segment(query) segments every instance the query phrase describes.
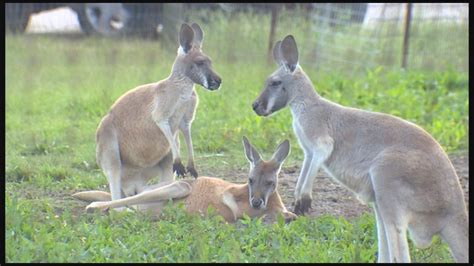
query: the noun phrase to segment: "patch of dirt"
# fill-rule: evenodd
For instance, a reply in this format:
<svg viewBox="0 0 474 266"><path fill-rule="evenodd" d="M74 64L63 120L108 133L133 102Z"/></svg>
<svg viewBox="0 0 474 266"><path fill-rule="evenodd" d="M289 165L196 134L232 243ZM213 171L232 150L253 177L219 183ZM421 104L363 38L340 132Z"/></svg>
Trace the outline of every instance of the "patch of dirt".
<svg viewBox="0 0 474 266"><path fill-rule="evenodd" d="M315 180L313 187L313 198L310 211L309 216L316 217L327 214L335 216L343 216L347 218L358 216L365 212L373 212L372 207L361 203L352 192L345 188L336 181L332 180L324 171L320 170ZM287 168L283 168L280 174L278 190L287 208L292 211L294 210L293 201L294 203L294 190L296 186L296 182L300 171L300 167L291 167ZM462 154L450 155L450 159L454 166L458 175L464 194L467 207L469 202L469 174L468 153ZM237 174L233 172L232 176L221 176L227 180L240 183L246 179L248 169L241 169Z"/></svg>

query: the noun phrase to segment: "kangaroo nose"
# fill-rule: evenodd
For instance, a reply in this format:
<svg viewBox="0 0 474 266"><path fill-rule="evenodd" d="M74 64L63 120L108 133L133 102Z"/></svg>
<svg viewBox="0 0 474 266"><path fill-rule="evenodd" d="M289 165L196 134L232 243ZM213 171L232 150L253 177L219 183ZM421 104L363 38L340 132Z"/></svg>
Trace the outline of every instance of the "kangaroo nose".
<svg viewBox="0 0 474 266"><path fill-rule="evenodd" d="M220 77L215 77L211 79L210 78L208 82L209 84L209 88L212 90L219 88L222 81Z"/></svg>
<svg viewBox="0 0 474 266"><path fill-rule="evenodd" d="M257 103L259 102L254 102L252 105L254 112L256 110L259 104Z"/></svg>
<svg viewBox="0 0 474 266"><path fill-rule="evenodd" d="M260 206L263 202L263 200L261 199L252 199L252 206L255 208L261 207Z"/></svg>

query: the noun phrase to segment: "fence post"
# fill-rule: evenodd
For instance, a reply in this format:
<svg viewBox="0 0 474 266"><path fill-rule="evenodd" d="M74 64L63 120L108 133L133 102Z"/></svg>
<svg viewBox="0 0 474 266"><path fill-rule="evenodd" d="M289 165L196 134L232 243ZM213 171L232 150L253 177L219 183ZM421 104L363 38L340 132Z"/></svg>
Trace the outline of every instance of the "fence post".
<svg viewBox="0 0 474 266"><path fill-rule="evenodd" d="M409 51L408 52L409 46L410 29L412 10L412 3L407 3L406 9L405 24L404 33L402 57L402 63L401 68L406 69L407 67L407 59Z"/></svg>
<svg viewBox="0 0 474 266"><path fill-rule="evenodd" d="M272 50L274 42L275 37L275 33L276 25L278 14L278 4L272 4L271 15L271 21L270 30L269 41L267 57L267 63L270 64L271 64L273 56Z"/></svg>

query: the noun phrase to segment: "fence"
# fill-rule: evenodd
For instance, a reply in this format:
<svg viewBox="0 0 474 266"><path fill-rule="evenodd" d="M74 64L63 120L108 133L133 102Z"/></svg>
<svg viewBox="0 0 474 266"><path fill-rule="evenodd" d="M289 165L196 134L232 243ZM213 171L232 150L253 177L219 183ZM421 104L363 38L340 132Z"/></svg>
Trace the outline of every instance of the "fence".
<svg viewBox="0 0 474 266"><path fill-rule="evenodd" d="M206 24L220 34L215 40L230 46L233 54L226 53L229 58L253 58L264 51L270 55L273 43L287 33L295 34L299 44L303 42L305 63L324 70L339 71L346 73L381 66L385 68L406 68L410 70L444 70L448 68L458 71L468 72L468 51L469 7L467 3L438 3L434 4L420 3L409 4L391 3L316 3L294 4L192 4L188 3L154 4L69 4L67 9L56 9L56 17L42 11L58 8L59 4L38 4L6 4L5 29L16 32L38 33L56 31L82 32L108 36L138 35L145 38L165 36L176 39L176 31L182 22L194 20ZM234 47L237 38L251 40L248 47ZM237 32L233 32L233 27L241 27ZM243 25L248 22L254 25Z"/></svg>
<svg viewBox="0 0 474 266"><path fill-rule="evenodd" d="M459 71L468 71L468 4L395 4L378 3L363 5L350 9L332 4L318 4L312 17L318 53L317 61L323 66L327 63L330 67L335 62L349 65L353 68L381 66L388 67L405 67L411 69L434 70L440 70L449 65ZM360 25L354 27L355 22Z"/></svg>

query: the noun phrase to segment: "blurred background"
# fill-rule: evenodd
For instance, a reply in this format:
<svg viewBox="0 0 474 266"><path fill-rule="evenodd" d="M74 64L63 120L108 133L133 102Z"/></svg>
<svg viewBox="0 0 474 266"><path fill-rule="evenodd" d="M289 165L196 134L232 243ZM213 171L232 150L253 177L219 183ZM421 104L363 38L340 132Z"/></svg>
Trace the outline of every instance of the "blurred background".
<svg viewBox="0 0 474 266"><path fill-rule="evenodd" d="M469 9L467 3L296 3L289 4L225 3L81 3L6 3L5 24L6 31L21 34L72 34L88 36L97 35L109 38L135 38L154 39L165 44L170 44L173 49L176 45L177 31L182 22L198 21L214 43L226 44L214 47L228 60L243 59L255 60L266 53L267 58L274 42L288 34L294 34L303 55L301 61L320 70L339 71L345 74L380 66L386 69L399 68L430 71L451 68L457 71L468 72L468 49ZM226 49L236 43L235 49Z"/></svg>
<svg viewBox="0 0 474 266"><path fill-rule="evenodd" d="M287 108L268 120L255 115L250 106L262 89L265 79L277 68L271 56L274 43L290 33L295 37L300 55L299 61L320 95L343 105L396 115L418 124L435 136L449 152L466 148L468 141L468 103L469 39L468 4L442 3L431 4L343 3L266 4L206 3L79 3L7 3L5 7L6 51L5 68L6 80L7 138L14 149L40 149L65 145L75 148L73 158L94 165L94 133L101 118L120 95L136 86L161 80L168 76L178 48L178 30L183 22L197 22L204 31L203 51L212 58L213 67L223 80L222 89L212 94L197 86L200 102L193 128L193 141L199 158L213 158L217 154L246 163L241 156L241 135L256 136L254 144L270 152L284 137L295 141L291 128L291 113ZM298 165L303 153L295 147L292 157ZM28 120L33 124L22 124Z"/></svg>

